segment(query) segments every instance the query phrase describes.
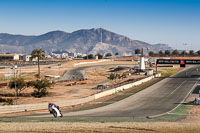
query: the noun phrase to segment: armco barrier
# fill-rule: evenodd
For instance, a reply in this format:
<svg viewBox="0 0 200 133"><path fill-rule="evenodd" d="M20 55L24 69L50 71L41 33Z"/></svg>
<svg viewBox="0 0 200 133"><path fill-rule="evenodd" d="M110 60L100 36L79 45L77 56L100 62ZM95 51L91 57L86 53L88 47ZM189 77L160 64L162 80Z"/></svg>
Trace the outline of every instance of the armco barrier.
<svg viewBox="0 0 200 133"><path fill-rule="evenodd" d="M146 82L154 78L154 76L152 76L147 78L146 78L139 81L118 87L114 89L109 90L96 94L95 94L91 96L79 99L69 100L61 102L56 102L54 103L60 106L60 107L69 106L77 105L89 102L102 97L114 94L125 89L128 89L135 86L142 84L144 82ZM40 110L47 109L48 105L47 101L46 103L34 104L28 104L16 105L4 106L0 106L0 114L7 113L21 112L28 111ZM160 75L155 75L155 77L159 77L162 75L158 74Z"/></svg>

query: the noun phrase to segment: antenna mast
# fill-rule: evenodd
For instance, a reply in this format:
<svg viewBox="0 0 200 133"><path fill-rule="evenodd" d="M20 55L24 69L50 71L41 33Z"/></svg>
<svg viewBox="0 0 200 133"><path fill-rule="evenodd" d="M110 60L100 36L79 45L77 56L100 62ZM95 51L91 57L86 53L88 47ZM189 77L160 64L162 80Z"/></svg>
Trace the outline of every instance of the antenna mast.
<svg viewBox="0 0 200 133"><path fill-rule="evenodd" d="M101 31L101 44L102 42L102 29Z"/></svg>

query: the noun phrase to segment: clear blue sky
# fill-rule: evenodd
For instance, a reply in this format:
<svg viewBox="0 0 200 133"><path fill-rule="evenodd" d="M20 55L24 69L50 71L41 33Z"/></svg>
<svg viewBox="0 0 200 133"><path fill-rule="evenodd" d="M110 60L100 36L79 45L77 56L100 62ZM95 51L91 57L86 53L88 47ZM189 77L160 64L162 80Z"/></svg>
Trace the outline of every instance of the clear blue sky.
<svg viewBox="0 0 200 133"><path fill-rule="evenodd" d="M81 29L89 29L95 27L101 27L109 30L129 37L133 39L144 41L152 44L159 43L166 43L171 45L172 47L180 49L189 49L200 50L200 0L0 0L0 33L20 34L29 35L37 35L56 30L60 30L70 32ZM188 45L183 46L183 43L187 43Z"/></svg>

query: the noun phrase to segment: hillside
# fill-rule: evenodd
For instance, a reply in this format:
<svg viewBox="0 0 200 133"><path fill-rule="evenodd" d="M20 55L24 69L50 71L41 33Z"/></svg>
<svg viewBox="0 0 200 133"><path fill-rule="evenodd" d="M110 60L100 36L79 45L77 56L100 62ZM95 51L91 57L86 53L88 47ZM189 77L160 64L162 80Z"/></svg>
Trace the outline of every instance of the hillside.
<svg viewBox="0 0 200 133"><path fill-rule="evenodd" d="M57 50L64 50L69 52L84 53L90 53L95 54L99 53L104 54L108 52L114 54L117 52L121 55L134 55L134 49L140 48L144 48L145 53L147 50L147 48L152 51L157 52L160 50L172 50L172 48L165 44L161 44L153 45L137 40L133 40L125 36L117 34L107 30L100 28L94 28L92 29L86 29L75 31L71 33L69 33L61 31L55 31L49 32L45 34L37 36L12 35L10 34L0 33L0 53L22 53L30 54L33 49L37 48L41 48L45 50L47 52L49 52ZM102 35L102 39L101 38ZM101 41L102 40L102 44Z"/></svg>

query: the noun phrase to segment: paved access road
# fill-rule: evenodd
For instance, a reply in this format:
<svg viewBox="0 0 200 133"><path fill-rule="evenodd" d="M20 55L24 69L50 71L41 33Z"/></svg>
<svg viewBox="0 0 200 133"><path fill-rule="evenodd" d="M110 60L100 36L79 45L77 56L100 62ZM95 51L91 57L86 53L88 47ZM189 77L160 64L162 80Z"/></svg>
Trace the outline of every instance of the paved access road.
<svg viewBox="0 0 200 133"><path fill-rule="evenodd" d="M185 70L180 72L173 76L165 79L144 90L125 99L106 106L94 109L76 112L75 112L64 113L65 118L66 117L74 116L72 117L79 116L87 116L108 117L142 117L158 115L169 111L176 107L179 103L183 102L183 101L192 89L198 83L200 75L200 66L194 66L196 67L191 67Z"/></svg>

